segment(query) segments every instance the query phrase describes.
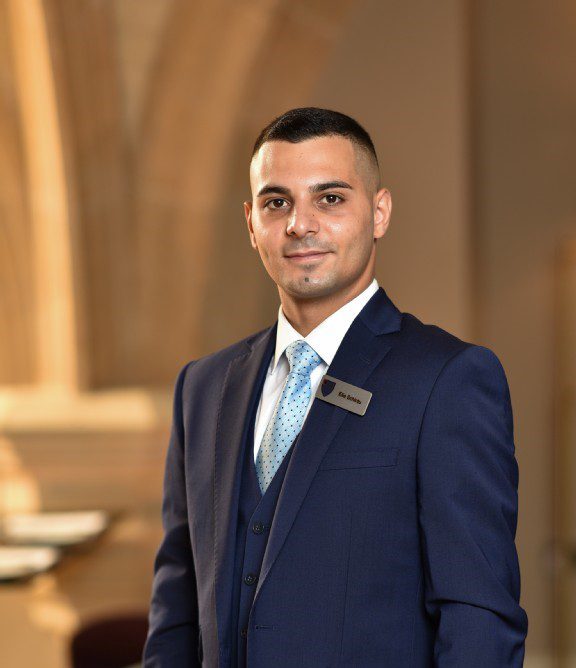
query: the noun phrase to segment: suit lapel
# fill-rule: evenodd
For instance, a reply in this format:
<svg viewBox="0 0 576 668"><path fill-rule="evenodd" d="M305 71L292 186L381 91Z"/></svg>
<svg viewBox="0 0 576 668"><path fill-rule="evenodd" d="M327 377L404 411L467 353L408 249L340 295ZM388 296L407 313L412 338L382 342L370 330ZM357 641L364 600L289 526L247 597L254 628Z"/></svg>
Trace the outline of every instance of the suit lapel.
<svg viewBox="0 0 576 668"><path fill-rule="evenodd" d="M279 497L261 569L254 599L254 603L285 540L316 473L319 465L347 414L346 410L320 400L314 400L294 448ZM326 373L356 386L363 387L368 378L388 353L398 337L402 315L380 286L350 326L335 356Z"/></svg>
<svg viewBox="0 0 576 668"><path fill-rule="evenodd" d="M224 637L231 620L234 559L243 450L242 445L246 441L249 419L259 397L258 389L261 385L276 343L276 324L246 342L246 350L230 361L223 385L218 414L214 455L214 471L215 555L215 578L217 618L220 637Z"/></svg>

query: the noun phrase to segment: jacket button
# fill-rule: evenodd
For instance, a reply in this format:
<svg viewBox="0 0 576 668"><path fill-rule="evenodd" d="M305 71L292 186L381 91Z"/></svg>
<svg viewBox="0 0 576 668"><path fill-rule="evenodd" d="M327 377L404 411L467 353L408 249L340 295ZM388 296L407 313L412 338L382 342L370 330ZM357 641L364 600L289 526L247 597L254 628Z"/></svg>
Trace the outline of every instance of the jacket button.
<svg viewBox="0 0 576 668"><path fill-rule="evenodd" d="M254 574L250 573L244 577L244 583L248 585L252 585L256 582L257 578L258 577Z"/></svg>
<svg viewBox="0 0 576 668"><path fill-rule="evenodd" d="M261 534L264 530L264 526L262 522L257 522L253 524L252 529L253 533L257 534Z"/></svg>
<svg viewBox="0 0 576 668"><path fill-rule="evenodd" d="M241 630L241 636L244 638L246 638L248 634L248 630L245 628Z"/></svg>

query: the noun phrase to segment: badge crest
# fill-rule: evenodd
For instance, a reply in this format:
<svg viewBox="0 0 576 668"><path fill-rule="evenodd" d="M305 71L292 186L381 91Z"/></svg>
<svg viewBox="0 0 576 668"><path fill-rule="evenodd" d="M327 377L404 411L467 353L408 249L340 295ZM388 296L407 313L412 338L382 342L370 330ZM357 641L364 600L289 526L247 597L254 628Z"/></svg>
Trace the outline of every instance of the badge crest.
<svg viewBox="0 0 576 668"><path fill-rule="evenodd" d="M321 388L322 395L325 397L332 393L336 385L335 381L327 379L325 376L322 381Z"/></svg>

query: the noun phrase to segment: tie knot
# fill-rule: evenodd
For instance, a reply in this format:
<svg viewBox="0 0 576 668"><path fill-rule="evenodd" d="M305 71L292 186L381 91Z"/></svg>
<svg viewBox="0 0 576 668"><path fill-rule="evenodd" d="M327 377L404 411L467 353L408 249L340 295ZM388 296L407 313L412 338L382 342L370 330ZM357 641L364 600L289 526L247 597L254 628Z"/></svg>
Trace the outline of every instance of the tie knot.
<svg viewBox="0 0 576 668"><path fill-rule="evenodd" d="M289 344L286 348L285 352L290 365L290 372L309 376L314 369L321 363L322 359L310 345L305 340L298 340Z"/></svg>

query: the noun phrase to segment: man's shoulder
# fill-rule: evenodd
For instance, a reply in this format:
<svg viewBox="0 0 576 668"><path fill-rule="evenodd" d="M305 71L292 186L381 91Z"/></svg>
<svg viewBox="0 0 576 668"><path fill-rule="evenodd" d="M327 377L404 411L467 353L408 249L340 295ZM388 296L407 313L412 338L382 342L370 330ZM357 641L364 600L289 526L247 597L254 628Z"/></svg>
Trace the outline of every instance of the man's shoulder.
<svg viewBox="0 0 576 668"><path fill-rule="evenodd" d="M196 373L206 372L213 373L219 370L225 371L230 361L240 355L249 353L254 346L271 331L272 325L253 333L222 348L202 356L192 359L184 365L184 369L193 367Z"/></svg>
<svg viewBox="0 0 576 668"><path fill-rule="evenodd" d="M442 357L450 356L457 353L474 344L461 338L448 330L443 328L437 324L424 322L415 315L407 312L403 312L402 325L402 330L404 337L405 344L409 347L415 347L431 355Z"/></svg>
<svg viewBox="0 0 576 668"><path fill-rule="evenodd" d="M451 366L463 367L467 365L489 368L500 375L505 375L502 364L497 354L489 347L463 339L451 332L435 324L425 323L411 313L403 313L403 323L402 328L405 335L405 343L415 358L422 361L423 357L436 368L437 374L446 367Z"/></svg>

